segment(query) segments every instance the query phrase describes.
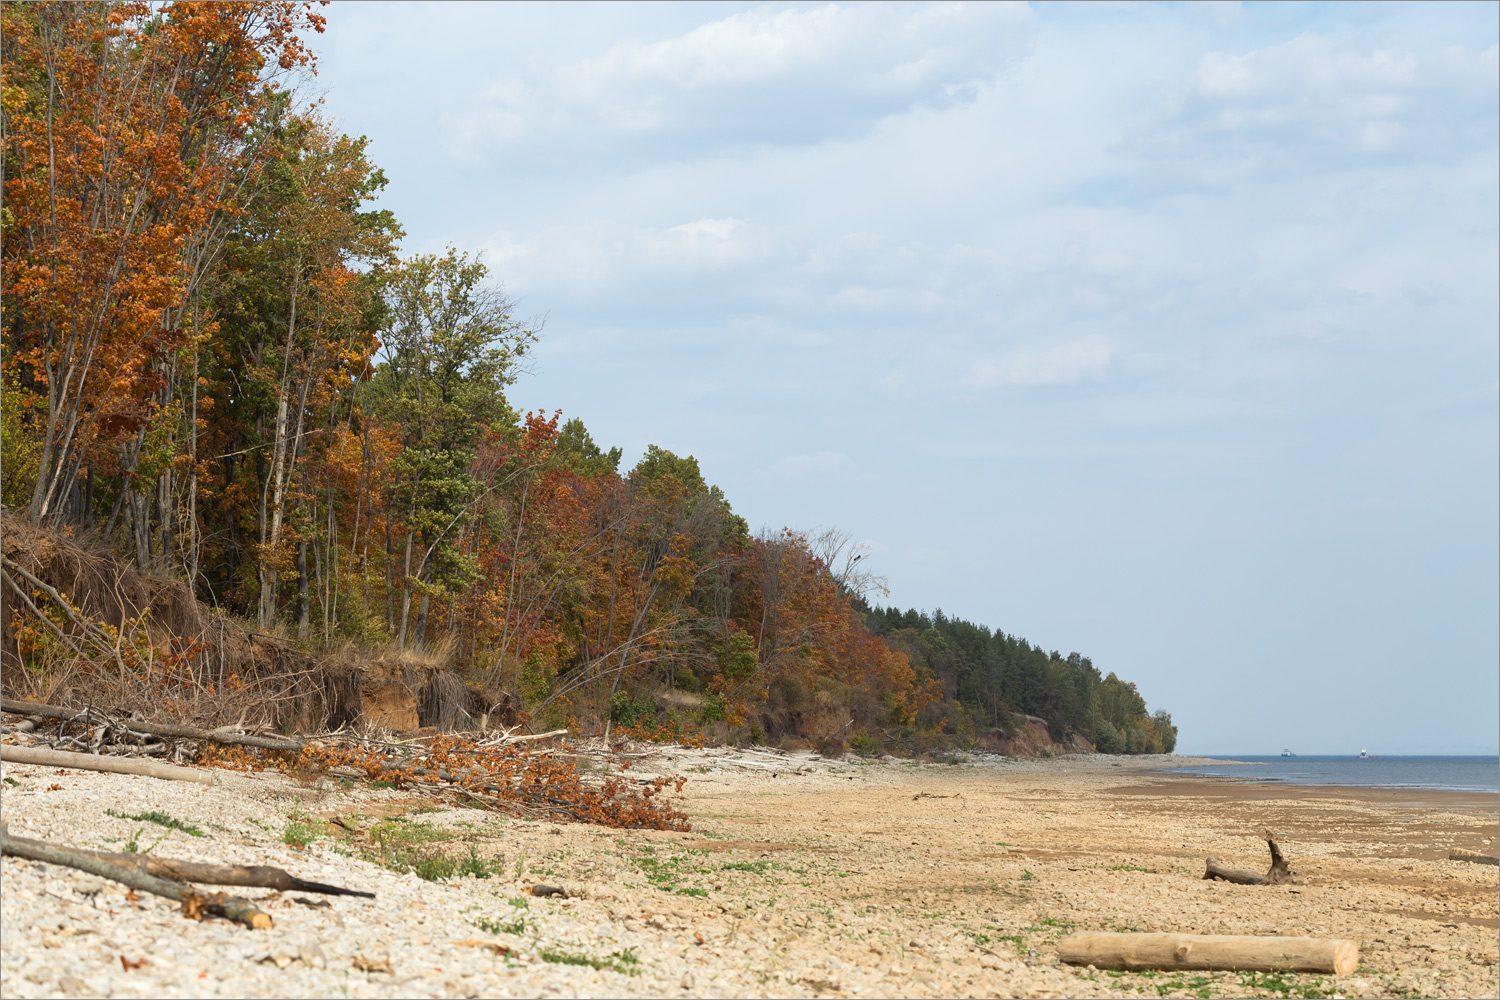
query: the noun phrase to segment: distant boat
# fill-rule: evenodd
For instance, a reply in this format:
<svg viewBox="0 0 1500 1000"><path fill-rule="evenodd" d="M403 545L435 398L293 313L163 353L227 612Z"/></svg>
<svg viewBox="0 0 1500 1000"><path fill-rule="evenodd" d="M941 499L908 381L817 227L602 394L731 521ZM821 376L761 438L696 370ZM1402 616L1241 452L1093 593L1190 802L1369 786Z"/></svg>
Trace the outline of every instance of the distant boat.
<svg viewBox="0 0 1500 1000"><path fill-rule="evenodd" d="M1362 748L1358 755L1358 758L1363 759L1371 759L1372 755L1368 754L1367 749Z"/></svg>
<svg viewBox="0 0 1500 1000"><path fill-rule="evenodd" d="M1296 757L1297 755L1288 749L1283 749L1280 756L1285 758ZM1363 752L1361 755L1364 756Z"/></svg>

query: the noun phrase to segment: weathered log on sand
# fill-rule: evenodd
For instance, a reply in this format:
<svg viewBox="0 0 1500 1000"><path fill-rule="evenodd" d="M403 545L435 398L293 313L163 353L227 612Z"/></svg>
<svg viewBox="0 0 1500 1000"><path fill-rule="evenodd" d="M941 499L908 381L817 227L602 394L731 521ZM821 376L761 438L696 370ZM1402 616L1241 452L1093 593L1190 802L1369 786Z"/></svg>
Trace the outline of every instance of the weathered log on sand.
<svg viewBox="0 0 1500 1000"><path fill-rule="evenodd" d="M0 760L19 763L104 772L140 775L169 780L189 781L212 785L215 779L211 772L183 767L150 760L103 756L37 748L0 745Z"/></svg>
<svg viewBox="0 0 1500 1000"><path fill-rule="evenodd" d="M1461 849L1452 849L1449 855L1449 860L1461 861L1489 865L1500 866L1500 857L1485 855Z"/></svg>
<svg viewBox="0 0 1500 1000"><path fill-rule="evenodd" d="M228 919L253 929L270 929L273 925L272 917L245 900L220 896L206 897L195 893L188 887L140 871L129 869L71 851L0 833L0 853L72 868L125 884L131 888L161 896L182 903L185 915L201 917L201 913L208 913Z"/></svg>
<svg viewBox="0 0 1500 1000"><path fill-rule="evenodd" d="M1302 881L1290 868L1271 831L1267 830L1262 833L1268 845L1271 858L1271 866L1265 874L1239 869L1233 869L1222 866L1211 855L1206 860L1206 869L1203 879L1210 880L1221 880L1239 884L1254 885L1298 884Z"/></svg>
<svg viewBox="0 0 1500 1000"><path fill-rule="evenodd" d="M65 849L75 854L93 858L127 869L179 882L249 887L374 898L376 894L301 879L282 869L270 866L251 866L202 863L138 853L111 852L71 847ZM44 841L9 835L8 841L34 847L50 847Z"/></svg>
<svg viewBox="0 0 1500 1000"><path fill-rule="evenodd" d="M1285 971L1348 975L1358 966L1358 944L1347 939L1146 933L1081 932L1069 935L1060 940L1057 951L1062 962L1075 965L1092 965L1098 968L1131 970L1150 969L1196 971Z"/></svg>
<svg viewBox="0 0 1500 1000"><path fill-rule="evenodd" d="M183 725L127 720L121 723L131 731L143 734L211 741L227 744L241 745L273 750L298 751L304 748L304 741L294 739L261 737L231 732L227 730L207 730ZM78 717L84 710L0 698L0 711L68 720Z"/></svg>

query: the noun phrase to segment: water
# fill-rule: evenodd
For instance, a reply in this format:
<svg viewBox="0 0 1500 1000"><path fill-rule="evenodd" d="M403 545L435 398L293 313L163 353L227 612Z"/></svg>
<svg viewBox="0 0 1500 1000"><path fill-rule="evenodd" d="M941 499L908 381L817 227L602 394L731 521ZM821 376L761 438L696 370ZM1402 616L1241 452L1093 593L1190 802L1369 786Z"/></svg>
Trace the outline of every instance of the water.
<svg viewBox="0 0 1500 1000"><path fill-rule="evenodd" d="M1431 788L1491 792L1500 792L1500 758L1493 756L1384 756L1365 758L1350 756L1236 756L1228 759L1255 763L1174 768L1172 773L1230 776L1300 784Z"/></svg>

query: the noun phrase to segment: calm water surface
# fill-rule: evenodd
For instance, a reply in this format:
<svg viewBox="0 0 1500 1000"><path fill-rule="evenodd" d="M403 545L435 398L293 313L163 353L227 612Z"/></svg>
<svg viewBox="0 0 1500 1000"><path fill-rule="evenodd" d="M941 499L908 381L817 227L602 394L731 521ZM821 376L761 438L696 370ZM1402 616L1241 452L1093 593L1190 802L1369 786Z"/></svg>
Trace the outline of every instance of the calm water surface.
<svg viewBox="0 0 1500 1000"><path fill-rule="evenodd" d="M1352 756L1304 756L1292 757L1243 755L1227 759L1253 763L1174 768L1172 773L1232 776L1299 784L1437 788L1442 789L1500 792L1500 756L1383 756L1367 758Z"/></svg>

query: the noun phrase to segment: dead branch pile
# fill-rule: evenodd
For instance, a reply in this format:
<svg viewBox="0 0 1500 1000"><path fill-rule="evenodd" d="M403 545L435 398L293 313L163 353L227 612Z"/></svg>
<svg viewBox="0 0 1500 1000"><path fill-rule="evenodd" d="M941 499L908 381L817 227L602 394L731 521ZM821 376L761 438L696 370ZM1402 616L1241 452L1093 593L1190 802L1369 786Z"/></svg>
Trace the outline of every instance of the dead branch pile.
<svg viewBox="0 0 1500 1000"><path fill-rule="evenodd" d="M687 815L673 806L664 796L668 789L679 792L687 779L660 777L633 782L625 772L631 762L619 759L616 773L587 778L567 753L537 747L532 738L508 735L482 742L457 734L443 734L404 743L369 740L346 734L332 734L312 741L296 754L223 745L199 745L199 761L221 767L274 767L300 776L321 774L369 781L446 797L519 817L590 823L616 828L690 831Z"/></svg>
<svg viewBox="0 0 1500 1000"><path fill-rule="evenodd" d="M633 781L626 773L632 761L617 754L610 773L599 776L582 773L570 753L541 746L541 741L566 735L566 730L520 736L512 730L481 740L449 733L403 741L370 739L344 731L301 740L257 736L235 726L208 730L185 726L151 723L94 707L72 708L2 699L0 711L28 717L6 728L8 742L67 752L100 762L105 757L152 757L177 763L238 770L277 769L305 780L324 775L410 789L526 818L593 823L611 827L689 831L688 816L671 805L665 795L670 787L679 793L686 779L662 777Z"/></svg>

